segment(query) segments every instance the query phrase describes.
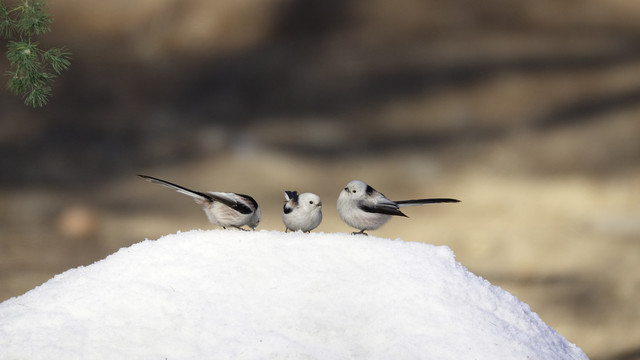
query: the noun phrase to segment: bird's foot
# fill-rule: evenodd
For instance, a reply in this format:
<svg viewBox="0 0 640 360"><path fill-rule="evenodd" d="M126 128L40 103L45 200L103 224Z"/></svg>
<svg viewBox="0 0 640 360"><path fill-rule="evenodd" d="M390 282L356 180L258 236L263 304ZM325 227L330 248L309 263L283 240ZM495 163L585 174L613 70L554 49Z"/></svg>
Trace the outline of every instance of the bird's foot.
<svg viewBox="0 0 640 360"><path fill-rule="evenodd" d="M367 235L369 234L365 233L365 229L360 230L362 231L354 232L350 233L353 235L362 235L369 236Z"/></svg>

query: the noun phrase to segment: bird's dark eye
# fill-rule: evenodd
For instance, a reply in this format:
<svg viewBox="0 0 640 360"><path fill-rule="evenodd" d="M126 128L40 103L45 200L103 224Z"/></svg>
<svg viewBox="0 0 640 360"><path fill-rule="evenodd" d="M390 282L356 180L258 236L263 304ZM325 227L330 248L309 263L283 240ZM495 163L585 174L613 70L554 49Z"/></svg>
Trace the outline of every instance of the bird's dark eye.
<svg viewBox="0 0 640 360"><path fill-rule="evenodd" d="M313 201L309 201L309 204L313 204L314 202Z"/></svg>
<svg viewBox="0 0 640 360"><path fill-rule="evenodd" d="M352 190L352 193L356 193L356 190Z"/></svg>

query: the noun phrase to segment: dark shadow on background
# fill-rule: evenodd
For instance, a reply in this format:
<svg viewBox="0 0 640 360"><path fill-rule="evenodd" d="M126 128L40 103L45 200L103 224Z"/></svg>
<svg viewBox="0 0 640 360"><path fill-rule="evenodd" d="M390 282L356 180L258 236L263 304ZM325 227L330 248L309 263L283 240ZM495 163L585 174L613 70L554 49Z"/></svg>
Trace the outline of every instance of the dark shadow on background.
<svg viewBox="0 0 640 360"><path fill-rule="evenodd" d="M542 294L546 294L546 298L541 301L557 307L560 303L566 306L565 311L573 316L578 317L588 316L591 320L598 317L605 317L612 301L612 292L608 284L604 281L592 278L585 278L581 276L573 274L557 274L545 275L515 276L507 274L484 274L491 282L500 286L514 286L525 287L529 289L539 289L535 292Z"/></svg>
<svg viewBox="0 0 640 360"><path fill-rule="evenodd" d="M640 347L638 348L630 349L630 350L614 354L609 357L603 358L595 358L592 360L640 360Z"/></svg>
<svg viewBox="0 0 640 360"><path fill-rule="evenodd" d="M179 74L162 74L162 68L128 62L105 64L83 64L78 60L64 77L59 91L46 111L13 110L33 116L43 123L27 136L0 142L0 183L6 187L45 186L64 189L103 183L106 179L144 167L182 162L205 155L197 143L190 140L201 129L212 124L223 126L232 138L258 121L262 124L269 119L290 119L320 117L340 127L344 118L377 104L414 96L428 97L441 91L481 84L507 72L530 76L579 70L601 71L611 68L640 62L640 38L637 34L612 31L610 35L626 45L611 51L580 55L557 54L518 58L506 53L495 59L479 59L471 55L450 63L390 67L385 70L368 70L357 76L347 77L318 66L315 57L325 49L322 45L348 30L352 20L349 1L289 1L280 10L280 17L269 40L248 51L217 58L190 60L171 59L171 69L185 69ZM593 115L600 115L637 105L640 101L640 87L624 93L606 94L540 111L542 116L503 126L469 126L446 133L410 133L391 136L373 130L354 142L340 142L324 147L316 145L292 146L284 142L270 145L277 150L293 151L304 156L332 157L350 154L382 154L390 151L419 148L431 150L476 141L492 141L510 135L515 127L525 125L535 130L546 131L558 126L577 126L596 119ZM300 75L305 72L317 72L319 80L310 84ZM428 41L416 40L407 47L429 47ZM558 34L547 30L542 35L550 39Z"/></svg>

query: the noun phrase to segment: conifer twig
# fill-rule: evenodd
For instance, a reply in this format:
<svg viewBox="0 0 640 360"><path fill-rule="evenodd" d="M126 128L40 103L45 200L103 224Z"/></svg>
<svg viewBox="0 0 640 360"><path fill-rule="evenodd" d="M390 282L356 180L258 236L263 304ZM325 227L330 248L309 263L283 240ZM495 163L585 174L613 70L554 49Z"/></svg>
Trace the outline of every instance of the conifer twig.
<svg viewBox="0 0 640 360"><path fill-rule="evenodd" d="M70 52L65 48L53 48L46 50L41 49L38 42L31 39L50 31L51 18L46 9L46 4L44 0L23 0L11 8L6 5L4 0L0 0L0 35L7 40L7 51L6 55L11 69L5 71L9 78L7 84L8 89L15 94L23 97L26 105L34 107L42 107L47 103L52 91L52 85L56 76L70 67Z"/></svg>

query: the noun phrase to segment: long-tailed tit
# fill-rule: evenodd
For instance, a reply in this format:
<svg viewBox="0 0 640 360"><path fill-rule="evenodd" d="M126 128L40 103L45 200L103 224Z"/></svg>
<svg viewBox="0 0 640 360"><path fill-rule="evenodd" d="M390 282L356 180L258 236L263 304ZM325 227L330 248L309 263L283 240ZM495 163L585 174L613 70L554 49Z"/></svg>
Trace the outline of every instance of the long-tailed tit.
<svg viewBox="0 0 640 360"><path fill-rule="evenodd" d="M246 225L255 230L261 219L261 211L257 203L251 196L243 194L224 192L204 192L194 191L167 181L144 175L137 175L149 181L160 184L173 189L180 193L193 197L196 203L202 205L203 209L209 220L213 224L225 228L232 227L244 230L242 226Z"/></svg>
<svg viewBox="0 0 640 360"><path fill-rule="evenodd" d="M285 197L286 201L283 207L282 218L284 224L286 228L285 233L289 230L296 231L301 230L304 232L309 232L317 227L322 222L321 200L318 195L311 193L305 193L298 195L297 191L285 191Z"/></svg>
<svg viewBox="0 0 640 360"><path fill-rule="evenodd" d="M437 198L394 201L388 199L384 195L362 181L356 180L352 180L340 193L337 203L337 209L342 220L350 226L361 230L351 234L362 234L367 235L364 231L377 229L386 223L392 215L408 217L398 209L401 207L435 203L449 203L460 202L456 199L446 198Z"/></svg>

